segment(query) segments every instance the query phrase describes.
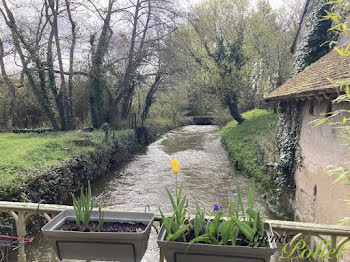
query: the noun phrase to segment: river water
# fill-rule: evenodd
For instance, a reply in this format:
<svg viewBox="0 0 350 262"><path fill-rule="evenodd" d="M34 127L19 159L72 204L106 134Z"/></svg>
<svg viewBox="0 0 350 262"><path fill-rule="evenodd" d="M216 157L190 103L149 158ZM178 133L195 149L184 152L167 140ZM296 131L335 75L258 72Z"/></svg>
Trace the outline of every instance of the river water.
<svg viewBox="0 0 350 262"><path fill-rule="evenodd" d="M236 173L224 150L221 145L218 134L219 128L215 126L199 126L191 125L171 131L149 146L146 153L135 156L133 160L125 164L121 167L93 184L94 195L103 194L103 207L107 207L144 212L146 204L150 206L150 211L158 211L159 206L163 212L172 212L171 205L165 190L167 186L173 193L175 189L175 175L171 173L170 163L171 159L177 159L181 166L181 171L178 177L178 184L183 183L183 191L189 199L189 207L194 206L196 198L209 214L215 202L219 201L217 194L221 193L223 197L232 192L235 198L235 180L240 182L243 200L245 202L249 188L250 180ZM37 261L41 262L56 261L55 257L44 238L38 237L35 242L26 247L27 261ZM142 262L156 262L159 258L159 252L156 241L156 231L152 229L147 251ZM267 218L271 217L266 204L257 192L256 203L257 207L261 207Z"/></svg>

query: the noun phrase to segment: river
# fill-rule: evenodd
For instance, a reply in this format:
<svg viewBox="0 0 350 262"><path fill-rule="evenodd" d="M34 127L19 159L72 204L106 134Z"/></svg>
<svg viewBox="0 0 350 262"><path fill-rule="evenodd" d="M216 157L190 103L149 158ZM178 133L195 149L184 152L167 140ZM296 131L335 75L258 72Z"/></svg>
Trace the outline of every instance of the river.
<svg viewBox="0 0 350 262"><path fill-rule="evenodd" d="M132 160L93 184L93 191L95 196L103 194L102 202L104 207L108 207L136 211L144 211L146 205L150 206L151 211L157 211L159 206L165 212L171 212L171 205L164 187L167 187L174 193L175 187L175 175L171 173L170 164L171 159L177 159L181 166L181 171L178 177L178 182L183 184L183 190L189 200L189 206L194 206L195 198L210 214L214 203L218 201L217 196L218 192L224 196L232 191L235 198L235 180L240 182L244 202L249 189L250 180L236 173L224 150L221 145L218 134L219 128L215 126L199 126L191 125L168 132L160 139L149 146L146 153L135 156ZM38 236L34 243L30 244L26 249L27 261L36 261L41 262L56 261L55 257L44 238ZM159 251L157 247L155 230L152 229L147 251L142 262L155 262L159 260ZM257 193L256 206L263 208L266 218L272 218L264 201Z"/></svg>

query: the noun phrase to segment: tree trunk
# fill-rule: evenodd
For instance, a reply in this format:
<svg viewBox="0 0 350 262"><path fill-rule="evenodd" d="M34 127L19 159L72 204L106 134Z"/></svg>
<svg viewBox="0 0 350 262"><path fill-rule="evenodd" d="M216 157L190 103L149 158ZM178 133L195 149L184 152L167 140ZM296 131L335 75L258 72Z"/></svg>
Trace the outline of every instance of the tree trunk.
<svg viewBox="0 0 350 262"><path fill-rule="evenodd" d="M64 111L63 118L65 119L61 119L61 123L63 123L64 124L60 127L62 131L66 131L71 129L71 121L70 119L68 97L65 78L64 75L64 71L62 58L62 54L61 50L60 41L58 33L58 20L57 16L58 10L59 9L58 0L54 1L55 0L49 0L48 2L53 15L53 21L51 22L51 26L54 33L58 61L60 70L61 86L60 90L59 91L60 96L63 106Z"/></svg>
<svg viewBox="0 0 350 262"><path fill-rule="evenodd" d="M122 119L127 119L128 116L131 108L132 100L134 92L135 87L135 83L134 81L129 89L128 89L126 94L125 94L123 103L122 108Z"/></svg>
<svg viewBox="0 0 350 262"><path fill-rule="evenodd" d="M145 106L143 111L142 114L142 123L147 119L149 112L151 106L153 102L153 97L157 90L160 82L161 80L161 76L159 72L156 76L155 80L151 87L146 96L145 102Z"/></svg>
<svg viewBox="0 0 350 262"><path fill-rule="evenodd" d="M150 0L147 1L148 5L147 10L147 17L142 34L139 47L136 49L136 38L138 34L138 30L139 24L144 24L139 22L141 16L140 11L145 7L141 6L144 1L138 0L135 6L135 11L133 17L133 30L131 36L130 46L129 50L127 67L121 84L119 90L117 97L115 99L114 104L118 105L121 100L124 99L122 107L122 118L125 119L127 118L127 113L130 109L129 106L133 96L134 92L134 83L135 73L140 64L145 53L145 46L147 33L149 28L149 24L151 19L151 4Z"/></svg>
<svg viewBox="0 0 350 262"><path fill-rule="evenodd" d="M108 34L110 27L110 22L112 13L112 9L114 2L113 0L109 0L109 5L106 17L105 16L104 22L100 36L97 44L96 49L93 53L92 58L92 62L90 74L89 88L90 90L90 99L89 97L92 122L94 127L98 128L105 122L104 99L103 95L105 90L104 84L103 73L103 69L102 67L104 58L107 52L110 39Z"/></svg>
<svg viewBox="0 0 350 262"><path fill-rule="evenodd" d="M47 54L48 74L48 85L50 89L52 94L58 111L60 122L60 127L61 129L65 129L66 125L63 102L60 95L58 94L56 86L54 69L54 65L52 48L54 35L54 31L52 29L51 31L48 40Z"/></svg>
<svg viewBox="0 0 350 262"><path fill-rule="evenodd" d="M73 20L71 13L70 5L70 1L69 0L65 0L68 16L69 19L71 24L72 40L70 48L69 68L69 72L68 89L68 96L69 116L69 121L71 121L67 124L73 128L73 106L72 99L73 79L73 74L74 54L75 48L77 35L76 28L76 24Z"/></svg>
<svg viewBox="0 0 350 262"><path fill-rule="evenodd" d="M238 98L236 94L228 94L226 97L226 102L229 108L230 113L233 118L240 124L244 122L245 120L239 112L238 107Z"/></svg>
<svg viewBox="0 0 350 262"><path fill-rule="evenodd" d="M6 119L6 128L8 131L12 131L13 115L16 102L15 87L12 82L9 78L6 72L4 61L4 54L3 43L0 39L0 62L1 72L4 79L8 87L10 95L10 104Z"/></svg>

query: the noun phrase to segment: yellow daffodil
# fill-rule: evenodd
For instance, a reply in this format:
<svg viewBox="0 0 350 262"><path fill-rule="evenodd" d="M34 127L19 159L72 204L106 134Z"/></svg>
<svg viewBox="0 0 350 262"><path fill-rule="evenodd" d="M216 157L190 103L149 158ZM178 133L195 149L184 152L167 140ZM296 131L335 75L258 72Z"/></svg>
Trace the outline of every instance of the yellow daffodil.
<svg viewBox="0 0 350 262"><path fill-rule="evenodd" d="M179 163L176 159L172 159L174 160L171 160L171 168L173 173L176 174L180 173L181 169L181 167Z"/></svg>

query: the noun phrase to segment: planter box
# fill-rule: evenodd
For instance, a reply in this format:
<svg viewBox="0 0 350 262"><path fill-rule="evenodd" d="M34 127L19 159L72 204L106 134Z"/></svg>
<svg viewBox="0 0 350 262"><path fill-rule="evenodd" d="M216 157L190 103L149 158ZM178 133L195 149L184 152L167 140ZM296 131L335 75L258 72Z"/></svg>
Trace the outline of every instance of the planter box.
<svg viewBox="0 0 350 262"><path fill-rule="evenodd" d="M165 240L167 235L164 225L163 224L158 236L158 244L167 261L168 262L240 262L244 261L251 262L269 262L271 256L276 250L276 243L269 242L270 248L256 248L244 246L223 246L203 244L199 244L197 243L193 244L189 247L190 243L167 241ZM270 224L265 224L265 231L268 236L273 236Z"/></svg>
<svg viewBox="0 0 350 262"><path fill-rule="evenodd" d="M75 215L74 210L65 210L42 228L43 235L49 239L59 259L98 260L109 261L132 262L140 262L147 248L148 240L151 228L154 218L154 214L148 213L114 212L104 211L104 222L138 222L147 225L146 229L142 232L138 233L134 232L127 233L121 232L86 232L66 231L56 230L66 221L75 221ZM98 221L98 212L93 210L90 221Z"/></svg>

